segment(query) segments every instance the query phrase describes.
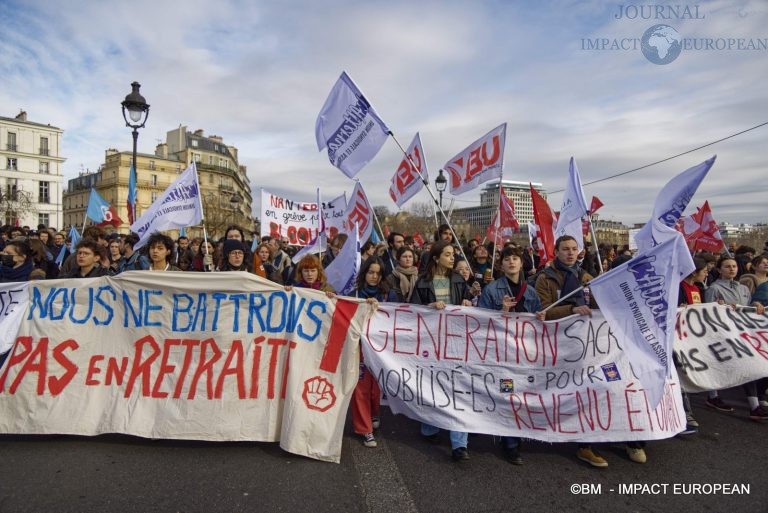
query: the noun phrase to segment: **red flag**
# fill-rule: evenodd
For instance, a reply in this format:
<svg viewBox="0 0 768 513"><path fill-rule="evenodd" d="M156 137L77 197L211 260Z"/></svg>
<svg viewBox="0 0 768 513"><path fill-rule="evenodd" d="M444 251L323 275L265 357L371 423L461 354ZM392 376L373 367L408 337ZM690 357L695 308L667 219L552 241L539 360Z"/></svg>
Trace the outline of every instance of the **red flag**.
<svg viewBox="0 0 768 513"><path fill-rule="evenodd" d="M589 234L590 230L590 223L589 219L583 219L582 222L582 237L587 238Z"/></svg>
<svg viewBox="0 0 768 513"><path fill-rule="evenodd" d="M534 221L538 228L537 238L538 240L538 251L540 259L540 265L542 266L554 258L554 234L553 230L554 224L554 217L550 208L546 201L541 197L531 184L529 184L531 193L534 217Z"/></svg>
<svg viewBox="0 0 768 513"><path fill-rule="evenodd" d="M424 240L422 236L421 236L419 232L414 232L412 236L414 241L419 247L423 247L424 245Z"/></svg>
<svg viewBox="0 0 768 513"><path fill-rule="evenodd" d="M500 202L499 209L493 218L487 229L486 238L492 241L497 245L503 244L504 238L509 237L519 229L519 224L516 217L512 200L507 197L502 187L500 190Z"/></svg>
<svg viewBox="0 0 768 513"><path fill-rule="evenodd" d="M109 205L109 209L103 212L104 216L103 221L96 226L105 226L110 225L117 229L124 222L120 219L114 206Z"/></svg>
<svg viewBox="0 0 768 513"><path fill-rule="evenodd" d="M588 213L590 215L594 214L596 211L604 205L598 197L594 196L593 196L591 200L591 204Z"/></svg>
<svg viewBox="0 0 768 513"><path fill-rule="evenodd" d="M383 234L385 238L388 237L389 237L390 231L389 226L385 224L383 228Z"/></svg>
<svg viewBox="0 0 768 513"><path fill-rule="evenodd" d="M705 201L704 205L698 209L697 213L691 216L698 225L697 236L694 240L693 249L696 250L700 249L712 252L717 253L723 249L725 245L720 233L719 228L713 217L708 201Z"/></svg>

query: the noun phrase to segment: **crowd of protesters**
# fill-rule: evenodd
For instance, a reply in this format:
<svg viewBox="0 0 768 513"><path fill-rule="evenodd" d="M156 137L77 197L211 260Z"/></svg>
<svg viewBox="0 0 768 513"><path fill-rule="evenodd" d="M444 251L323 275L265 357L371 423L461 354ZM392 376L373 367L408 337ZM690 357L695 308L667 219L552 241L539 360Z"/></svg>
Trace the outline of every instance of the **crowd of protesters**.
<svg viewBox="0 0 768 513"><path fill-rule="evenodd" d="M441 225L431 241L418 248L413 238L397 232L389 233L385 243L366 242L361 249L361 266L353 295L375 305L379 302L410 303L443 310L447 305L473 306L490 310L534 313L541 321L558 319L572 315L588 315L598 307L587 286L592 278L632 259L631 249L601 243L594 252L587 241L585 250L579 251L575 238L564 235L555 242L555 259L541 267L536 251L508 242L498 247L471 239L464 247L457 244L448 225ZM330 241L324 256L308 255L294 264L292 258L298 250L285 238L263 237L257 244L246 240L244 229L230 225L220 240L178 237L175 241L165 234L153 233L139 251L134 249L140 238L135 234L107 234L100 226L88 226L74 247L65 233L41 225L35 230L6 226L0 228L0 282L10 282L62 278L81 278L116 275L126 271L248 272L284 286L314 289L335 297L335 291L327 281L325 271L348 240L343 234ZM733 247L719 255L698 251L694 256L695 270L680 283L678 306L714 301L734 307L751 306L761 315L768 300L768 241L762 252L746 246ZM380 425L378 385L363 361L361 352L360 379L352 400L353 428L367 448L378 446L374 433ZM762 380L744 384L750 420L767 421L766 383ZM457 462L469 460L468 433L450 430L451 456ZM577 458L595 467L606 468L609 463L588 444L578 444ZM502 443L505 455L511 464L522 464L521 439L507 436ZM687 394L682 393L687 422L683 435L695 434L699 427ZM714 391L708 393L705 406L725 413L735 410ZM627 443L628 458L642 464L647 460L644 442ZM427 442L438 443L439 428L423 423L420 432ZM585 289L564 300L558 299L586 285Z"/></svg>

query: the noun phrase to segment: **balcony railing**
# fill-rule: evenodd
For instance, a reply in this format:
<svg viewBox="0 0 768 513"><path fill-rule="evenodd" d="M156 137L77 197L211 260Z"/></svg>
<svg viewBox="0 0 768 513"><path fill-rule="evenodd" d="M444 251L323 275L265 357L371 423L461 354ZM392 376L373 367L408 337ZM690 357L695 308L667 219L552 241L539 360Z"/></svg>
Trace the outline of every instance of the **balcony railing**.
<svg viewBox="0 0 768 513"><path fill-rule="evenodd" d="M12 144L8 143L6 146L7 151L12 151L16 152L18 147L16 144Z"/></svg>
<svg viewBox="0 0 768 513"><path fill-rule="evenodd" d="M49 148L45 147L47 148L39 148L39 154L43 156L48 156L50 155L49 150Z"/></svg>

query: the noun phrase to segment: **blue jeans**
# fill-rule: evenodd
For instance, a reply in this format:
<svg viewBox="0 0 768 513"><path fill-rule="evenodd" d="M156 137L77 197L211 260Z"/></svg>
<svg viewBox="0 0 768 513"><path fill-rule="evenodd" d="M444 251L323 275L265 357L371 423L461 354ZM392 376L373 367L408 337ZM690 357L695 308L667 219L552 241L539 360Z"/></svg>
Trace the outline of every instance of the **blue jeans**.
<svg viewBox="0 0 768 513"><path fill-rule="evenodd" d="M462 447L467 448L468 434L465 432L449 431L452 450ZM441 430L437 427L422 422L421 427L421 434L424 436L431 436L436 434Z"/></svg>

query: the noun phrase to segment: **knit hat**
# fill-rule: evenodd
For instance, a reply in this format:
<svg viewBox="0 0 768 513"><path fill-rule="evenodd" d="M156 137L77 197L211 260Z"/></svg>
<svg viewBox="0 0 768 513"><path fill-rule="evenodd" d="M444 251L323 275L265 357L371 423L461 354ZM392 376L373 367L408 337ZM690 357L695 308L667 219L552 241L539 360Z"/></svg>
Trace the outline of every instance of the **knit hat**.
<svg viewBox="0 0 768 513"><path fill-rule="evenodd" d="M245 253L245 247L241 241L234 239L228 239L224 241L224 246L223 248L225 257L232 251L239 250Z"/></svg>

